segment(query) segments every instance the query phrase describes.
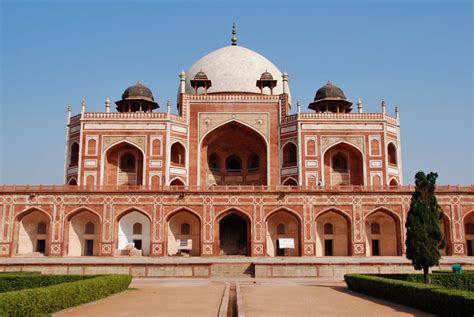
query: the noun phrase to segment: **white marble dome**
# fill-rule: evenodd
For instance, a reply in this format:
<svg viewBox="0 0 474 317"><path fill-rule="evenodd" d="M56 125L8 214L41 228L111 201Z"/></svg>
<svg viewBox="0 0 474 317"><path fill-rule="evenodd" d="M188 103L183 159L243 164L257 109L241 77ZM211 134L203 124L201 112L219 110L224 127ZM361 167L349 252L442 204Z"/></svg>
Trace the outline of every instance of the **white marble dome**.
<svg viewBox="0 0 474 317"><path fill-rule="evenodd" d="M273 90L273 95L281 94L283 90L282 77L282 72L270 61L261 55L249 49L239 46L228 46L216 50L206 55L200 59L190 67L186 74L186 93L195 93L190 82L199 71L203 71L211 82L213 86L208 89L208 93L235 92L260 93L260 89L256 87L256 82L265 71L269 72L277 82L276 86Z"/></svg>

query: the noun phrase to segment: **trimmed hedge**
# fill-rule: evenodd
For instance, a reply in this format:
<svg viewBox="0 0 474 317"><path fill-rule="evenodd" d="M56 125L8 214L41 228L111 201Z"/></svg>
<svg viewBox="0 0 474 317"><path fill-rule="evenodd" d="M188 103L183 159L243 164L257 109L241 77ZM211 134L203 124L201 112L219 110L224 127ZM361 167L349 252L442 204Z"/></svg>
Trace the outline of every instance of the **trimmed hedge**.
<svg viewBox="0 0 474 317"><path fill-rule="evenodd" d="M30 288L46 287L52 285L76 281L95 277L97 276L91 275L50 275L28 274L15 274L11 275L4 274L6 275L0 275L0 293Z"/></svg>
<svg viewBox="0 0 474 317"><path fill-rule="evenodd" d="M7 292L0 294L0 316L38 316L50 314L57 311L89 302L126 290L131 282L131 275L103 275L77 281L44 287Z"/></svg>
<svg viewBox="0 0 474 317"><path fill-rule="evenodd" d="M441 286L446 287L452 289L457 289L461 290L474 291L474 274L466 273L432 273L430 275L432 280L432 284ZM411 282L424 283L424 278L422 274L377 274L376 276L399 280L407 281Z"/></svg>
<svg viewBox="0 0 474 317"><path fill-rule="evenodd" d="M372 296L416 308L442 316L474 316L474 292L451 289L439 286L431 285L427 285L419 283L386 278L372 275L354 274L346 274L344 278L349 289Z"/></svg>

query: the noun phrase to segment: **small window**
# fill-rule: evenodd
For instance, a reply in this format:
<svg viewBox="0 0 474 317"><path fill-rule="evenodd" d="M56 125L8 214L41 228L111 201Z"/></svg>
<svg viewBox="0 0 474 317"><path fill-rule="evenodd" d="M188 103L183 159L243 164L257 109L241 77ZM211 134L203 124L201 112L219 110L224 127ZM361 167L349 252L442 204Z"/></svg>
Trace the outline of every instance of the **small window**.
<svg viewBox="0 0 474 317"><path fill-rule="evenodd" d="M88 222L87 224L86 222L85 229L85 234L94 234L95 232L95 227L93 223L92 222Z"/></svg>
<svg viewBox="0 0 474 317"><path fill-rule="evenodd" d="M181 234L184 235L189 235L190 233L190 225L187 223L182 223L181 226Z"/></svg>
<svg viewBox="0 0 474 317"><path fill-rule="evenodd" d="M388 158L389 164L397 165L397 151L395 145L392 143L391 142L388 146L387 150L388 154Z"/></svg>
<svg viewBox="0 0 474 317"><path fill-rule="evenodd" d="M282 223L281 223L277 225L277 234L280 235L284 235L285 233L285 225Z"/></svg>
<svg viewBox="0 0 474 317"><path fill-rule="evenodd" d="M466 234L470 235L474 235L474 223L466 223L465 228Z"/></svg>
<svg viewBox="0 0 474 317"><path fill-rule="evenodd" d="M135 223L133 226L133 234L137 234L138 235L142 234L142 224L140 223Z"/></svg>
<svg viewBox="0 0 474 317"><path fill-rule="evenodd" d="M330 223L326 223L324 226L324 234L334 234L334 229L332 224Z"/></svg>
<svg viewBox="0 0 474 317"><path fill-rule="evenodd" d="M125 154L121 157L120 162L120 170L123 172L134 173L136 168L135 163L135 158L133 155L129 154Z"/></svg>
<svg viewBox="0 0 474 317"><path fill-rule="evenodd" d="M297 149L295 144L290 142L286 144L283 148L283 167L292 166L296 165L297 163Z"/></svg>
<svg viewBox="0 0 474 317"><path fill-rule="evenodd" d="M232 155L226 159L226 169L232 171L240 171L242 168L242 161L238 156Z"/></svg>
<svg viewBox="0 0 474 317"><path fill-rule="evenodd" d="M70 162L70 167L79 165L78 164L79 156L79 144L76 142L74 142L71 147Z"/></svg>
<svg viewBox="0 0 474 317"><path fill-rule="evenodd" d="M347 170L347 161L345 157L341 155L335 155L333 158L333 169L336 170Z"/></svg>
<svg viewBox="0 0 474 317"><path fill-rule="evenodd" d="M38 222L37 229L37 234L46 234L47 232L47 227L46 223L42 222L40 222L39 224Z"/></svg>
<svg viewBox="0 0 474 317"><path fill-rule="evenodd" d="M374 234L380 234L381 232L380 228L380 224L375 222L371 224L371 233Z"/></svg>
<svg viewBox="0 0 474 317"><path fill-rule="evenodd" d="M184 146L180 143L179 142L175 142L171 147L171 162L173 165L177 165L184 166L185 164L185 150Z"/></svg>

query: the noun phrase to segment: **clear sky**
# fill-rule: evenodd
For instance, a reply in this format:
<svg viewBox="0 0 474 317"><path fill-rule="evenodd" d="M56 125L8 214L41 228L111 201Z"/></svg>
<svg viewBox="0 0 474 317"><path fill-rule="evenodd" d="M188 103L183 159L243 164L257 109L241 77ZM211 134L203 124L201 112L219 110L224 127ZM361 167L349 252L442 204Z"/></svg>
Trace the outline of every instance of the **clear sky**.
<svg viewBox="0 0 474 317"><path fill-rule="evenodd" d="M341 87L352 102L362 99L365 112L380 112L380 101L385 98L388 112L393 114L395 105L400 106L404 176L405 183L412 183L413 175L419 170L438 172L440 184L474 184L473 141L473 7L470 1L316 1L307 2L289 1L229 1L227 5L222 1L165 1L1 1L0 184L61 184L63 180L66 110L67 104L72 104L74 115L80 111L81 98L86 97L87 111L103 111L106 97L114 101L119 100L124 89L139 80L152 90L163 111L168 97L175 104L179 71L187 69L198 59L210 51L230 44L231 23L236 21L238 43L267 57L282 70L289 73L293 100L300 99L305 112L317 89L329 80Z"/></svg>

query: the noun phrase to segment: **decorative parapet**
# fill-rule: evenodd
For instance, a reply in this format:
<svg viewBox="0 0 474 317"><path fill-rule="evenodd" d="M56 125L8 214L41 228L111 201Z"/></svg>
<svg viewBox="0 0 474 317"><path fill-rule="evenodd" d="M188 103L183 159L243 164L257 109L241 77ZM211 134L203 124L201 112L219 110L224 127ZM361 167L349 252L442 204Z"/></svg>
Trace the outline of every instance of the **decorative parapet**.
<svg viewBox="0 0 474 317"><path fill-rule="evenodd" d="M237 185L201 186L138 186L134 185L112 186L99 186L47 185L4 185L0 187L0 194L13 193L67 193L71 192L75 193L82 192L118 192L122 193L131 192L153 192L157 193L166 192L173 192L177 193L188 192L227 192L231 192L235 193L242 192L274 192L278 193L282 192L295 193L313 192L328 193L376 193L381 192L410 193L415 190L415 185L397 186L389 186L385 185L381 186L347 185L333 186L292 186L278 185L274 186L256 185ZM446 185L436 187L436 193L469 193L474 194L474 185Z"/></svg>
<svg viewBox="0 0 474 317"><path fill-rule="evenodd" d="M267 101L278 102L280 99L280 95L251 94L234 94L228 93L230 94L209 94L205 95L199 94L196 95L192 94L186 94L186 99L189 101L199 101L216 102L227 101L225 102L232 101Z"/></svg>

